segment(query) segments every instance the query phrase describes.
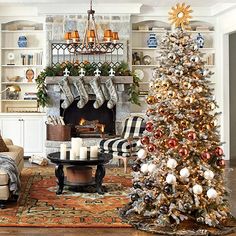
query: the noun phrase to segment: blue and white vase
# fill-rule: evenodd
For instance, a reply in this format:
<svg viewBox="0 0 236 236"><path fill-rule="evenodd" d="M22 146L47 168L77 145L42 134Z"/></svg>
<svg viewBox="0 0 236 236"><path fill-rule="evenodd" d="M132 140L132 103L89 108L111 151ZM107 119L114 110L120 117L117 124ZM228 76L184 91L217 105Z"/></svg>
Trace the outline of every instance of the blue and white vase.
<svg viewBox="0 0 236 236"><path fill-rule="evenodd" d="M149 48L156 48L157 46L157 38L155 33L150 33L149 38L147 41L147 44Z"/></svg>
<svg viewBox="0 0 236 236"><path fill-rule="evenodd" d="M27 40L26 36L19 36L18 41L18 45L20 48L27 47Z"/></svg>
<svg viewBox="0 0 236 236"><path fill-rule="evenodd" d="M204 47L204 43L205 39L204 38L201 34L202 33L198 33L198 34L196 38L196 43L198 47L199 48L203 48Z"/></svg>

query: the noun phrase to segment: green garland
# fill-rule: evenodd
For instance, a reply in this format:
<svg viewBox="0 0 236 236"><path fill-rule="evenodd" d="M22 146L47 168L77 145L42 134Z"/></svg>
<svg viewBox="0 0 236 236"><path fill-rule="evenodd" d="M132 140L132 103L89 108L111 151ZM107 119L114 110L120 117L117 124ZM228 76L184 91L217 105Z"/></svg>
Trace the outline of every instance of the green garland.
<svg viewBox="0 0 236 236"><path fill-rule="evenodd" d="M70 75L73 76L79 76L79 72L81 67L78 64L74 63L75 64L68 62L64 63L60 64L62 65L52 66L46 67L38 76L36 80L37 88L37 97L38 105L44 107L48 106L50 103L50 99L47 93L47 90L45 82L45 78L49 76L63 76L63 72L66 68L70 71ZM128 65L127 63L123 62L120 65L114 68L116 77L117 76L133 76L133 82L130 87L128 92L130 96L129 101L134 104L140 105L139 98L139 82L140 80L138 76L137 76L129 70ZM86 63L83 67L85 71L85 76L93 76L96 69L96 65L88 63ZM105 63L99 68L101 71L101 76L108 76L109 74L109 70L112 68L106 63Z"/></svg>

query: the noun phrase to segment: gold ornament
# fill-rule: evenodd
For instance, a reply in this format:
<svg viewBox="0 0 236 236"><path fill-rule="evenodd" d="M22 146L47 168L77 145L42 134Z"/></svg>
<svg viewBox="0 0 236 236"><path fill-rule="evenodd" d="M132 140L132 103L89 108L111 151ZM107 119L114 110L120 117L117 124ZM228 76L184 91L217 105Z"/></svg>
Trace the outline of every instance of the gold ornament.
<svg viewBox="0 0 236 236"><path fill-rule="evenodd" d="M182 5L178 3L177 3L175 7L173 6L170 11L169 14L170 15L169 20L172 22L170 23L175 25L175 27L180 27L184 29L187 29L189 24L189 20L193 17L189 14L192 13L192 10L191 10L189 5L186 6L185 3L182 3Z"/></svg>

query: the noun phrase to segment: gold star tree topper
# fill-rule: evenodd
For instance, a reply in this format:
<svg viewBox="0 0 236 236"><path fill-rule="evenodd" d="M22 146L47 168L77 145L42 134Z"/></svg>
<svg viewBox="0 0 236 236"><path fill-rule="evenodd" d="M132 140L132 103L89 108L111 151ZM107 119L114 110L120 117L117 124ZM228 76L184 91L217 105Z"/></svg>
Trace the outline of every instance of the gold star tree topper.
<svg viewBox="0 0 236 236"><path fill-rule="evenodd" d="M185 3L179 4L181 3L177 3L175 7L174 5L169 13L170 16L169 19L172 22L170 23L175 25L175 27L180 27L184 29L188 29L189 25L189 20L193 17L189 14L193 12L190 8L190 6L189 5L185 5Z"/></svg>

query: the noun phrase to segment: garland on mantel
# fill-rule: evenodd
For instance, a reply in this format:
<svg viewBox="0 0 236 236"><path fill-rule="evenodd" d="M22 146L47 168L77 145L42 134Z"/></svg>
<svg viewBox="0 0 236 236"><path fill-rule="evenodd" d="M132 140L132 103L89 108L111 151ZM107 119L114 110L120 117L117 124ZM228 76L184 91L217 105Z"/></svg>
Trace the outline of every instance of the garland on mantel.
<svg viewBox="0 0 236 236"><path fill-rule="evenodd" d="M45 81L46 77L51 76L63 76L63 71L67 68L70 72L70 76L79 76L79 72L81 68L78 64L69 62L65 62L61 64L54 66L49 66L47 67L42 71L40 73L37 77L36 81L37 85L37 97L38 105L44 107L48 106L50 103L50 99L47 93L47 89ZM139 81L140 81L139 77L130 71L128 67L128 63L122 62L121 64L114 68L113 68L115 72L115 76L133 76L133 82L130 87L128 92L130 96L129 101L134 104L140 105L139 96ZM96 65L88 63L83 66L83 68L85 71L85 76L93 76L96 69ZM107 63L103 63L100 68L101 74L100 76L107 76L109 75L109 71L111 68Z"/></svg>

